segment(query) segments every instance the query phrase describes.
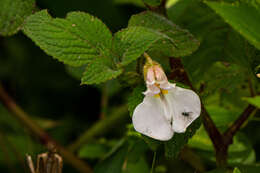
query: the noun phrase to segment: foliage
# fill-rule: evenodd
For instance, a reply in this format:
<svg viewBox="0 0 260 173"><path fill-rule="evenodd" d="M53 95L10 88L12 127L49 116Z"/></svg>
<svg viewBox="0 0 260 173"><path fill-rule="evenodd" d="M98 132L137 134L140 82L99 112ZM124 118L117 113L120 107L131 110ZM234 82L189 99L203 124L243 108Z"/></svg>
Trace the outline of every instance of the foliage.
<svg viewBox="0 0 260 173"><path fill-rule="evenodd" d="M258 96L254 97L250 98L250 97L248 98L244 98L244 100L245 100L251 104L254 105L259 108L260 106L260 97Z"/></svg>
<svg viewBox="0 0 260 173"><path fill-rule="evenodd" d="M25 18L32 14L36 9L35 6L35 1L33 0L1 0L1 4L0 21L0 35L6 36L15 34L17 32L20 30L21 26L23 23Z"/></svg>
<svg viewBox="0 0 260 173"><path fill-rule="evenodd" d="M198 172L219 172L248 173L259 172L259 135L260 81L260 23L260 0L225 0L221 1L207 0L167 0L165 9L160 5L164 0L143 0L85 1L17 0L0 0L0 90L2 82L6 90L40 127L47 131L53 138L63 145L73 145L78 157L89 163L95 173L147 173L151 171L153 156L156 152L154 173L165 172L196 172L198 167L203 169ZM232 139L233 143L229 145L227 162L230 170L215 168L216 156L214 143L208 135L208 129L201 125L204 120L204 114L187 128L186 133L175 133L170 141L158 141L142 135L135 131L131 123L131 118L135 109L143 100L146 88L143 76L143 67L145 63L144 53L148 54L165 69L167 77L178 86L192 88L199 94L203 105L219 131L223 133L239 118L249 104L257 108L248 117ZM0 171L5 172L13 172L22 171L25 154L30 153L34 157L39 153L47 151L30 136L31 132L20 124L2 103L0 94ZM69 167L66 161L64 172L75 172L75 168ZM176 62L180 60L183 66L180 70ZM180 75L184 80L176 81ZM177 162L180 167L172 167ZM185 77L186 72L191 84ZM199 167L195 163L203 163ZM192 153L190 156L186 149Z"/></svg>
<svg viewBox="0 0 260 173"><path fill-rule="evenodd" d="M157 32L161 34L164 39L159 41L158 42L155 46L154 51L159 51L159 53L163 54L167 57L168 56L172 56L177 57L189 55L197 49L199 45L199 42L186 30L184 30L180 28L176 25L162 16L154 13L148 12L143 12L143 13L135 15L133 15L129 21L129 26L141 26L146 27L153 30L155 32Z"/></svg>
<svg viewBox="0 0 260 173"><path fill-rule="evenodd" d="M232 3L234 4L226 3L206 2L207 6L208 5L224 18L224 20L228 23L233 27L247 39L257 48L260 49L260 45L259 38L260 40L260 35L258 31L260 26L258 21L260 20L259 6L259 2L255 2L254 6L253 3L249 1L241 1L243 2ZM247 27L250 26L249 28Z"/></svg>

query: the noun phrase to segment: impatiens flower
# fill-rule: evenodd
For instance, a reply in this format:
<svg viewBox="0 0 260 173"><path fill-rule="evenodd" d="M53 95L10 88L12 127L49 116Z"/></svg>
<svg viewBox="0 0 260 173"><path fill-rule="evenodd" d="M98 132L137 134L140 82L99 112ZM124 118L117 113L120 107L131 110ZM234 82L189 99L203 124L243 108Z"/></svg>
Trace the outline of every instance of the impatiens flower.
<svg viewBox="0 0 260 173"><path fill-rule="evenodd" d="M147 89L144 93L145 96L143 102L141 103L135 108L132 119L135 130L145 135L158 140L165 141L170 140L173 136L174 132L180 133L184 133L189 125L200 115L201 109L201 105L200 100L197 94L191 90L178 87L176 85L169 82L163 70L159 64L153 61L151 62L144 67L144 73Z"/></svg>

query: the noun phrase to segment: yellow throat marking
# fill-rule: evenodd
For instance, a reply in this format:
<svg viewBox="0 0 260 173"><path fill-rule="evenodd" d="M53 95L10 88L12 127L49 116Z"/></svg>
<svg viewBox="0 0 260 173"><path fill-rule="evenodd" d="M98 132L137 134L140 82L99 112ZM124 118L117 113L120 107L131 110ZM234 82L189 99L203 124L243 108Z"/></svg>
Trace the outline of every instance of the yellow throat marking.
<svg viewBox="0 0 260 173"><path fill-rule="evenodd" d="M162 93L155 94L154 97L156 98L160 98L160 94L166 95L167 93L168 95L168 90L166 90L162 89L161 92Z"/></svg>

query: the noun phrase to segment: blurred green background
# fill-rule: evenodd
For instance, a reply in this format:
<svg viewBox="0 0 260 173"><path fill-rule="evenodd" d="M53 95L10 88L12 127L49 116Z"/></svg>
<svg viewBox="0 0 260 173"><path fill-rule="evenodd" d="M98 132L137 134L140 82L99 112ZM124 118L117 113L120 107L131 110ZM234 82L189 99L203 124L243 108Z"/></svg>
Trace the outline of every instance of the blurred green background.
<svg viewBox="0 0 260 173"><path fill-rule="evenodd" d="M7 91L24 110L37 122L56 140L63 145L67 146L104 115L108 116L118 111L125 117L123 122L115 126L111 130L82 147L77 154L84 159L94 167L100 163L100 158L107 154L111 149L122 143L121 138L129 131L127 124L131 124L131 119L125 105L131 92L130 88L115 80L96 86L81 85L76 72L46 54L21 32L11 37L0 37L0 80ZM188 29L201 41L201 46L198 52L188 57L184 57L184 64L192 76L193 82L198 86L201 81L206 82L210 81L203 94L207 108L218 127L225 128L236 118L246 105L244 101L234 99L235 95L239 97L249 96L248 87L244 85L249 71L244 72L244 66L236 62L242 54L239 46L231 47L227 50L232 50L229 59L223 55L225 51L218 48L228 41L221 39L228 29L233 43L240 45L239 41L244 43L244 39L229 26L208 7L204 4L191 0L188 5L184 3L179 7L173 8L168 11L169 17L183 28ZM29 172L25 160L25 153L31 154L35 160L37 154L47 151L16 119L14 119L4 107L0 103L0 172ZM98 17L108 26L113 33L127 26L127 22L132 15L145 10L139 1L138 5L109 0L37 0L37 8L42 9L47 9L52 16L64 18L69 11L83 11ZM156 172L192 173L198 168L201 172L214 168L214 157L212 145L204 130L200 128L195 136L189 143L190 148L185 149L180 155L181 157L168 159L164 157L163 150L161 147L157 155ZM250 119L246 127L237 135L231 148L229 163L235 165L239 163L256 166L260 158L260 128L259 124L260 114L258 110L254 119ZM131 152L141 158L137 164L130 165L127 169L129 173L141 172L148 173L152 163L153 153L143 141L135 140L131 144L131 138L128 145L139 146L140 150ZM252 60L248 60L251 71L260 62L259 57ZM225 72L222 65L217 63L225 61L234 65ZM63 173L76 172L74 168L65 163ZM119 150L114 157L123 160L125 150ZM253 78L255 85L259 86L259 79ZM223 79L228 79L230 83L217 82ZM197 63L199 58L204 58L203 63ZM111 163L118 164L113 157ZM213 28L218 28L216 32L211 32ZM218 118L225 115L230 118ZM194 18L201 19L195 22ZM217 79L211 82L212 77ZM205 48L208 52L202 52ZM183 12L183 8L188 8ZM217 93L221 89L221 94ZM226 75L231 73L235 75ZM210 69L213 65L214 69Z"/></svg>
<svg viewBox="0 0 260 173"><path fill-rule="evenodd" d="M63 64L47 55L28 38L20 32L12 37L0 37L0 77L1 81L9 93L26 112L33 116L32 118L45 128L52 137L64 145L69 144L92 124L100 118L101 110L101 99L102 85L98 86L80 86L80 81L71 75ZM29 132L6 111L4 107L0 104L0 168L1 172L26 172L30 171L25 167L25 153L31 154L34 158L38 154L47 150L31 137ZM140 12L142 9L132 5L118 5L109 0L77 0L73 1L67 0L39 0L36 5L41 9L47 9L53 16L60 17L65 17L67 12L74 11L82 11L87 12L99 18L114 32L122 28L127 26L127 22L132 14ZM109 105L115 109L127 102L123 96L130 93L125 92L119 85L113 83L109 87ZM111 139L123 135L126 129L124 123L114 128L116 129L108 135ZM64 172L75 172L75 169L67 169L66 163ZM130 122L130 118L125 110L126 119Z"/></svg>

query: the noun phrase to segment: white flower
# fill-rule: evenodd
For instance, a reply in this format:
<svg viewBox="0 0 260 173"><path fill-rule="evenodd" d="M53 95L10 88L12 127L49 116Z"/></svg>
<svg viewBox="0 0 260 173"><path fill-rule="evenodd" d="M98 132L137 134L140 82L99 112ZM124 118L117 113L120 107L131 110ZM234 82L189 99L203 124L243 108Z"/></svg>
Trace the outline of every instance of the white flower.
<svg viewBox="0 0 260 173"><path fill-rule="evenodd" d="M132 119L135 130L145 135L158 140L166 141L172 138L174 132L180 133L184 133L189 125L200 115L201 109L201 105L200 100L197 94L191 90L175 86L175 84L170 84L165 74L160 65L154 62L153 64L148 67L144 67L144 72L146 83L147 89L144 93L145 97L142 103L141 103L135 108Z"/></svg>

